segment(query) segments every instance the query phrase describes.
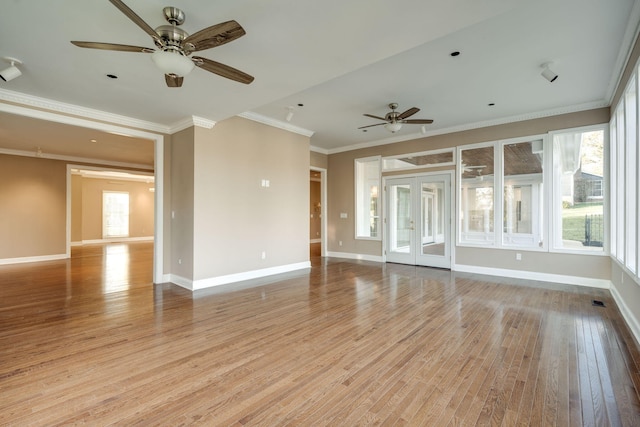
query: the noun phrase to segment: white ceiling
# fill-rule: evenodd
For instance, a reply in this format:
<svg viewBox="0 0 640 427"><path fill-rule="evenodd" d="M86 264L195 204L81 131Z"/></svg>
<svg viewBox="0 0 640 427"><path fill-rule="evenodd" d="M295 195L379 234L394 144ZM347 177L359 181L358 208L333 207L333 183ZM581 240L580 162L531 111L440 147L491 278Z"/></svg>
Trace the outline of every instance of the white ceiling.
<svg viewBox="0 0 640 427"><path fill-rule="evenodd" d="M396 2L372 0L278 0L258 1L236 0L175 0L170 4L186 11L186 23L181 27L190 33L232 18L239 22L248 34L230 43L198 54L252 74L256 80L248 86L196 69L186 77L182 88L169 88L147 54L84 49L73 46L69 40L94 41L153 47L152 39L108 1L46 0L30 1L11 0L5 3L0 18L0 55L21 59L23 76L9 82L0 82L0 100L13 101L21 96L118 115L171 129L193 116L218 121L238 114L263 121L312 131L311 143L318 151L330 153L364 145L421 137L420 125L407 125L393 136L380 125L361 132L358 127L377 123L362 113L384 116L389 102L398 102L400 111L416 106L422 110L412 118L433 118L434 123L425 127L426 135L608 105L637 29L639 8L635 0L411 0ZM107 148L109 143L122 144L122 136L105 133L92 137L90 132L65 137L65 124L31 135L29 121L5 112L0 115L0 148L33 151L36 147L61 156L78 149L76 156L142 163L149 162L149 143L137 138L126 147ZM124 2L152 27L165 24L161 11L167 0L129 0ZM540 76L540 64L550 61L559 78L552 84ZM291 105L294 113L290 123L285 118ZM106 78L106 74L117 74L118 80ZM76 138L75 147L65 145ZM99 139L92 146L87 139Z"/></svg>

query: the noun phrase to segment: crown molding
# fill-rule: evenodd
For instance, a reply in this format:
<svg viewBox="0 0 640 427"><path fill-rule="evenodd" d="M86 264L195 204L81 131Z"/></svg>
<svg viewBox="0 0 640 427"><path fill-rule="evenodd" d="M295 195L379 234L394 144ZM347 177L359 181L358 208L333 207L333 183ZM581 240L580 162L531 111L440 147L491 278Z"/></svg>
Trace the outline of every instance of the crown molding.
<svg viewBox="0 0 640 427"><path fill-rule="evenodd" d="M315 152L326 155L330 154L329 151L329 150L319 147L314 146L310 146L310 151Z"/></svg>
<svg viewBox="0 0 640 427"><path fill-rule="evenodd" d="M560 115L601 108L608 107L609 103L605 101L594 102L525 114L506 117L498 119L472 123L429 131L424 133L420 132L411 134L387 138L370 142L356 144L327 150L327 154L335 154L343 152L384 145L434 136L459 132L488 127L555 116Z"/></svg>
<svg viewBox="0 0 640 427"><path fill-rule="evenodd" d="M308 137L310 137L315 133L313 131L296 126L289 123L284 122L277 120L252 112L246 112L238 114L239 118L240 117L257 122L273 127L281 129L298 134Z"/></svg>
<svg viewBox="0 0 640 427"><path fill-rule="evenodd" d="M72 156L60 155L44 153L39 153L32 151L15 150L0 148L0 154L11 155L15 156L28 157L56 160L67 161L79 163L84 163L107 166L133 168L152 171L154 170L154 165L141 164L122 162L110 161L92 158L88 158Z"/></svg>
<svg viewBox="0 0 640 427"><path fill-rule="evenodd" d="M93 120L100 121L127 127L136 128L149 131L168 134L170 128L164 125L152 122L140 120L129 117L74 105L48 99L11 91L0 89L0 101L11 102L22 106L46 110L57 113L80 117Z"/></svg>
<svg viewBox="0 0 640 427"><path fill-rule="evenodd" d="M197 116L192 116L184 119L184 120L174 123L169 129L169 133L173 134L177 132L188 128L194 126L203 128L208 129L212 129L216 125L216 121L211 120Z"/></svg>

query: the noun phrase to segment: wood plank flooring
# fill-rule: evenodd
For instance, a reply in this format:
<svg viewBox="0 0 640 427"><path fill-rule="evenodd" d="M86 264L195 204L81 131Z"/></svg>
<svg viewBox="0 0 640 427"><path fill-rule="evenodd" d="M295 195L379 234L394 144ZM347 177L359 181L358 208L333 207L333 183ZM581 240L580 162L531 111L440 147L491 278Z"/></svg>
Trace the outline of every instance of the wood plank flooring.
<svg viewBox="0 0 640 427"><path fill-rule="evenodd" d="M171 284L151 285L152 244L139 243L74 248L72 260L0 266L0 426L114 425L317 426L395 425L408 426L487 425L517 426L640 425L640 352L608 291L588 288L457 273L427 268L313 257L311 270L193 293ZM603 300L606 308L591 306L592 299Z"/></svg>

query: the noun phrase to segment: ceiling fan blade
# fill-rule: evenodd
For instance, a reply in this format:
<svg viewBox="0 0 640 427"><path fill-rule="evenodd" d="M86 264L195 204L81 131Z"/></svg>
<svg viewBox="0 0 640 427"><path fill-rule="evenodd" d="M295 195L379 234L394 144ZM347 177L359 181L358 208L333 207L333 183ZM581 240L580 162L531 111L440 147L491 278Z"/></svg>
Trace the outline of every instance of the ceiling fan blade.
<svg viewBox="0 0 640 427"><path fill-rule="evenodd" d="M429 119L412 119L408 120L402 120L403 123L410 124L429 124L433 123L433 120Z"/></svg>
<svg viewBox="0 0 640 427"><path fill-rule="evenodd" d="M232 41L246 34L244 29L235 20L231 20L201 30L189 36L183 41L183 45L186 51L191 52L204 50L222 45Z"/></svg>
<svg viewBox="0 0 640 427"><path fill-rule="evenodd" d="M159 36L155 30L151 27L141 18L132 10L125 4L120 0L108 0L116 7L144 31L153 38L154 42L159 46L163 44Z"/></svg>
<svg viewBox="0 0 640 427"><path fill-rule="evenodd" d="M77 41L71 41L71 43L78 47L87 48L118 51L132 52L153 53L154 49L143 47L137 46L116 44L110 43L95 42Z"/></svg>
<svg viewBox="0 0 640 427"><path fill-rule="evenodd" d="M221 76L241 83L248 84L254 80L254 77L232 67L211 60L203 57L193 56L194 63L202 69Z"/></svg>
<svg viewBox="0 0 640 427"><path fill-rule="evenodd" d="M414 107L407 110L400 114L397 118L398 120L402 120L415 114L420 111L420 109L415 107Z"/></svg>
<svg viewBox="0 0 640 427"><path fill-rule="evenodd" d="M361 129L377 126L384 125L388 124L386 122L384 123L382 123L371 125L360 127L357 129Z"/></svg>
<svg viewBox="0 0 640 427"><path fill-rule="evenodd" d="M384 122L388 121L384 118L377 116L376 116L369 114L362 114L365 116L376 119L386 121Z"/></svg>
<svg viewBox="0 0 640 427"><path fill-rule="evenodd" d="M165 80L168 87L181 87L183 82L183 77L170 74L165 74Z"/></svg>

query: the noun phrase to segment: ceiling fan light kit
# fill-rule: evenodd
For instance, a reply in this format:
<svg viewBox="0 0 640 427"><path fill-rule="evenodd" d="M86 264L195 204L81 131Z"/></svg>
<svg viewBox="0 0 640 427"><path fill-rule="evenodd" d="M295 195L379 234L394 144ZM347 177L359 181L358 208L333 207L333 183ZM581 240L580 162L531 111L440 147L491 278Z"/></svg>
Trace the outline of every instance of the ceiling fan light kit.
<svg viewBox="0 0 640 427"><path fill-rule="evenodd" d="M394 133L398 131L402 128L402 124L397 122L392 122L384 125L385 128L392 133Z"/></svg>
<svg viewBox="0 0 640 427"><path fill-rule="evenodd" d="M164 73L183 77L189 74L195 66L194 62L192 60L178 52L156 50L152 55L152 59L156 66Z"/></svg>
<svg viewBox="0 0 640 427"><path fill-rule="evenodd" d="M189 57L194 52L208 49L228 43L246 34L243 28L235 20L227 21L203 29L191 35L177 26L184 24L185 16L183 11L175 7L165 7L163 11L164 17L170 25L163 25L153 29L121 0L108 0L119 10L151 37L157 49L136 46L97 42L71 41L77 47L128 52L151 53L153 62L165 75L165 80L168 87L182 87L183 77L189 74L196 66L206 71L247 85L255 79L251 76L235 68L198 56Z"/></svg>

